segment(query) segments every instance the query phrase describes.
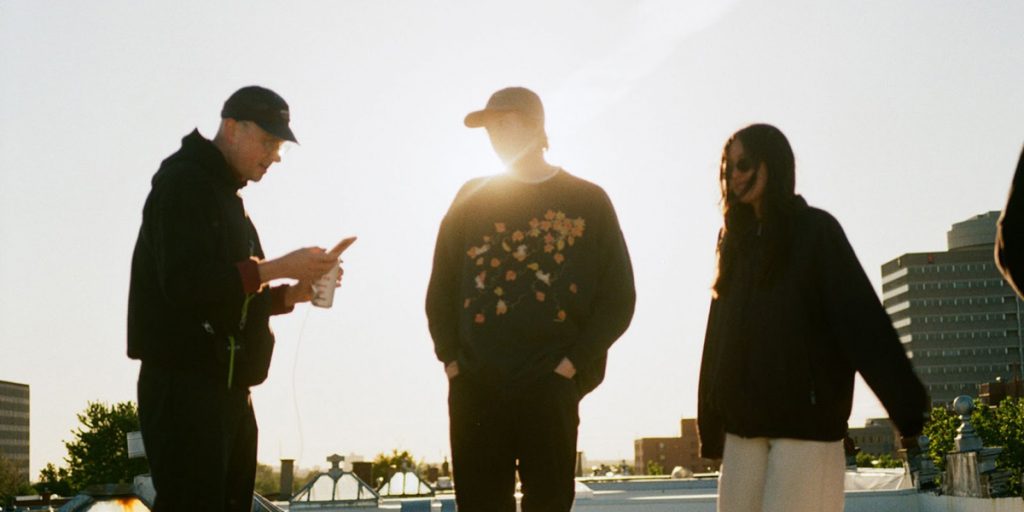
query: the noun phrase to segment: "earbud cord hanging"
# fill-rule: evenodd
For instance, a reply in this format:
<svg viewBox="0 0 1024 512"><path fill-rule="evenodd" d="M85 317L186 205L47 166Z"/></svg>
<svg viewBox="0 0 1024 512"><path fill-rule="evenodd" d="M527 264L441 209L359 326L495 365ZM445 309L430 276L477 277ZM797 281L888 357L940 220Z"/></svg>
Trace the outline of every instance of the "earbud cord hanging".
<svg viewBox="0 0 1024 512"><path fill-rule="evenodd" d="M304 447L304 436L300 412L298 404L296 381L298 362L300 347L310 310L307 306L301 325L295 348L295 354L293 362L292 382L293 404L298 431L299 445L298 456L295 458L298 463L302 458Z"/></svg>

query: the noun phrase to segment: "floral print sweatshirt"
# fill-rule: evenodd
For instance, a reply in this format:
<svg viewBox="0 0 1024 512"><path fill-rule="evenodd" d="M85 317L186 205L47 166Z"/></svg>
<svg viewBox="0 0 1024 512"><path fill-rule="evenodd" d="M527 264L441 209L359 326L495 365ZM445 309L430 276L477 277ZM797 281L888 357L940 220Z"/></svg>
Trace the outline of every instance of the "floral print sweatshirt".
<svg viewBox="0 0 1024 512"><path fill-rule="evenodd" d="M462 187L442 222L438 236L425 308L437 358L444 363L458 360L461 374L503 386L521 386L551 372L564 356L575 364L583 393L593 389L602 378L607 350L629 325L634 310L635 294L630 258L612 204L601 187L560 170L552 177L540 183L522 182L506 174L471 180Z"/></svg>

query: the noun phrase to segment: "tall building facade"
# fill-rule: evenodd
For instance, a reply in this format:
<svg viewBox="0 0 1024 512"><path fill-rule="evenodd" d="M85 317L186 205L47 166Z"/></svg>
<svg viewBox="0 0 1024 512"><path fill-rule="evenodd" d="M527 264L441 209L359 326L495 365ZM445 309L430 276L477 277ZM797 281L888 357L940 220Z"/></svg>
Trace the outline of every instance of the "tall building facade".
<svg viewBox="0 0 1024 512"><path fill-rule="evenodd" d="M1024 363L1024 341L1022 325L1022 303L997 269L994 259L994 240L999 212L992 211L955 224L947 234L948 251L905 254L882 265L882 293L883 302L918 375L926 386L934 405L948 404L959 395L978 396L980 384L996 380L1020 377Z"/></svg>
<svg viewBox="0 0 1024 512"><path fill-rule="evenodd" d="M12 462L22 476L23 480L27 483L29 478L29 426L30 398L28 385L4 381L0 381L0 455Z"/></svg>

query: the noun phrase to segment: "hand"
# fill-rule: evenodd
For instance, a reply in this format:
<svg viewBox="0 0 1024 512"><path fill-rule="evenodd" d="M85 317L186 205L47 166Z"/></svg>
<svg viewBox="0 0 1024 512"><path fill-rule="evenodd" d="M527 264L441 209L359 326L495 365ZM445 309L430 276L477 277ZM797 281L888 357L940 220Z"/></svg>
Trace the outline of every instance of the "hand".
<svg viewBox="0 0 1024 512"><path fill-rule="evenodd" d="M449 380L453 379L459 375L459 367L457 361L452 361L445 366L445 371L446 375Z"/></svg>
<svg viewBox="0 0 1024 512"><path fill-rule="evenodd" d="M338 262L338 267L339 271L336 280L335 286L336 288L340 288L342 283L342 279L344 274L344 269L341 264L344 262L340 260Z"/></svg>
<svg viewBox="0 0 1024 512"><path fill-rule="evenodd" d="M558 365L554 370L555 373L567 379L572 379L576 373L576 369L571 360L565 357L564 356Z"/></svg>
<svg viewBox="0 0 1024 512"><path fill-rule="evenodd" d="M259 263L259 271L262 282L267 282L280 278L289 278L301 281L314 281L331 270L333 266L338 265L338 260L327 254L321 247L308 247L293 251L281 257Z"/></svg>
<svg viewBox="0 0 1024 512"><path fill-rule="evenodd" d="M300 303L312 301L313 291L312 282L308 281L298 281L300 282L288 286L285 292L285 302L287 306L293 306Z"/></svg>

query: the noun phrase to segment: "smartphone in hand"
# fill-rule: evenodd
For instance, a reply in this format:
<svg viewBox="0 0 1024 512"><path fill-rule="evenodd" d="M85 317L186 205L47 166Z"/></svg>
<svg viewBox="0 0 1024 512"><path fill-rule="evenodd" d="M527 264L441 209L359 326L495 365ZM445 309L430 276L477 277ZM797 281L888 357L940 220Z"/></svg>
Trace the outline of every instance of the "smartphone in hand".
<svg viewBox="0 0 1024 512"><path fill-rule="evenodd" d="M340 258L341 254L350 246L357 240L357 237L353 236L342 240L327 253L334 258Z"/></svg>

